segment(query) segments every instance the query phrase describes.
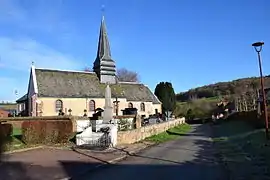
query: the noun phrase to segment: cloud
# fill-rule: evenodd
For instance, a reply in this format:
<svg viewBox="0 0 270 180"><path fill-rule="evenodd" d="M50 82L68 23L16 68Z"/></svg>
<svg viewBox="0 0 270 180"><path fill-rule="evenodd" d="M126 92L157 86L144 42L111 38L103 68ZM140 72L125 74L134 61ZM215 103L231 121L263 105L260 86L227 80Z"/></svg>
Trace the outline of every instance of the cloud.
<svg viewBox="0 0 270 180"><path fill-rule="evenodd" d="M34 40L30 39L23 38L19 39L15 39L4 37L0 37L0 52L1 60L0 62L4 68L9 69L24 71L28 70L33 61L37 67L49 68L72 69L76 69L81 67L77 60L70 56L57 51L49 47Z"/></svg>
<svg viewBox="0 0 270 180"><path fill-rule="evenodd" d="M26 91L27 83L27 81L18 81L14 78L6 77L0 77L0 83L1 85L5 85L4 88L1 88L0 98L0 102L5 101L13 102L18 98L21 96L23 96ZM16 90L18 91L18 95L16 97L15 93L15 89ZM26 82L26 84L23 83Z"/></svg>
<svg viewBox="0 0 270 180"><path fill-rule="evenodd" d="M0 84L5 86L5 88L1 88L0 100L15 100L14 90L17 89L20 97L26 93L28 82L30 67L33 60L36 67L45 68L74 70L83 68L79 60L74 58L70 55L64 54L34 40L25 38L18 39L14 39L5 37L0 37Z"/></svg>
<svg viewBox="0 0 270 180"><path fill-rule="evenodd" d="M12 0L0 0L0 24L2 24L2 28L9 30L9 28L16 28L16 31L20 32L16 38L10 37L0 33L0 84L5 84L5 88L2 88L0 92L0 100L15 100L14 89L19 90L19 96L23 95L26 91L28 83L29 71L32 61L34 61L35 67L59 69L70 69L74 70L83 68L79 61L81 60L76 59L70 55L60 52L54 48L47 46L36 38L37 37L45 35L55 40L59 44L64 46L66 42L80 37L76 30L76 27L73 22L66 18L67 17L64 10L63 0L34 0L30 1ZM29 38L21 38L24 37L29 37L28 34L33 34L35 39Z"/></svg>
<svg viewBox="0 0 270 180"><path fill-rule="evenodd" d="M19 27L20 28L28 30L38 30L42 32L50 33L54 34L56 33L62 36L66 37L71 34L76 34L76 30L74 25L69 19L65 18L66 16L64 9L64 5L63 0L35 0L31 1L9 0L0 0L0 22L5 22Z"/></svg>
<svg viewBox="0 0 270 180"><path fill-rule="evenodd" d="M25 18L26 13L23 8L22 8L17 4L15 0L1 0L0 3L0 20L3 21L13 21L11 20L21 21L25 20L26 16Z"/></svg>

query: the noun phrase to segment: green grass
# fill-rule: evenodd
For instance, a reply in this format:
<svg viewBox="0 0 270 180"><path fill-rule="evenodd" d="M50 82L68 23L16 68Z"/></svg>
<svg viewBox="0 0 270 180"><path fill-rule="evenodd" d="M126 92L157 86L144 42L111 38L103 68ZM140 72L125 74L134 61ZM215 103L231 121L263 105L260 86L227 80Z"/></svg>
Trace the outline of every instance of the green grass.
<svg viewBox="0 0 270 180"><path fill-rule="evenodd" d="M145 140L150 141L157 143L160 143L165 142L171 140L173 140L180 137L180 136L185 134L191 130L191 126L187 124L182 124L180 125L170 129L165 132L155 135L152 136L145 139Z"/></svg>
<svg viewBox="0 0 270 180"><path fill-rule="evenodd" d="M9 143L7 143L5 150L5 151L9 151L25 148L28 146L22 142L21 139L22 132L20 128L13 128L12 136L11 137L9 141Z"/></svg>
<svg viewBox="0 0 270 180"><path fill-rule="evenodd" d="M13 132L12 135L14 136L18 136L22 135L22 131L21 128L13 128Z"/></svg>
<svg viewBox="0 0 270 180"><path fill-rule="evenodd" d="M265 140L265 134L263 129L255 129L243 121L228 121L214 127L214 132L216 136L213 140L219 152L222 161L226 166L233 178L238 179L236 178L241 177L244 179L263 179L268 176L270 176L270 143Z"/></svg>

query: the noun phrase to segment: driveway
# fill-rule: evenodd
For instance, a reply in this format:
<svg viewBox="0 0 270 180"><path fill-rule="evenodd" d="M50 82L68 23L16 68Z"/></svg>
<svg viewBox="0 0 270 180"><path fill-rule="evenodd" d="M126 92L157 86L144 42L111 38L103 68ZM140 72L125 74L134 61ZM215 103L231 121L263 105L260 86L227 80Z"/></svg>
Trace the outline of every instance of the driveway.
<svg viewBox="0 0 270 180"><path fill-rule="evenodd" d="M192 125L193 129L190 133L176 140L172 141L150 148L139 154L131 156L125 160L115 165L109 165L106 167L94 172L90 172L82 177L75 178L82 180L96 179L103 180L138 180L136 179L145 180L159 180L170 179L199 180L205 179L208 180L218 180L227 179L223 170L223 168L218 162L218 160L215 154L215 149L211 140L211 129L209 125Z"/></svg>

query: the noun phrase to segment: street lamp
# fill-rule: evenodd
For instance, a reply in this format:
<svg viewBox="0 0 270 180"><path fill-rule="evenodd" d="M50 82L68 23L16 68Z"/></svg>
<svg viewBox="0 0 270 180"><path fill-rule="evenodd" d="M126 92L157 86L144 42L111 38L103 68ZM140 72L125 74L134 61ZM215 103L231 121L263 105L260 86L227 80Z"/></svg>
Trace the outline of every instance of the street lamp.
<svg viewBox="0 0 270 180"><path fill-rule="evenodd" d="M262 96L263 106L264 112L265 124L265 128L266 138L269 139L268 121L268 115L266 101L266 97L264 85L264 79L262 71L262 65L260 53L262 49L262 47L264 44L264 42L255 42L257 43L253 43L252 46L254 47L256 52L257 52L258 56L259 65L260 75L260 80Z"/></svg>

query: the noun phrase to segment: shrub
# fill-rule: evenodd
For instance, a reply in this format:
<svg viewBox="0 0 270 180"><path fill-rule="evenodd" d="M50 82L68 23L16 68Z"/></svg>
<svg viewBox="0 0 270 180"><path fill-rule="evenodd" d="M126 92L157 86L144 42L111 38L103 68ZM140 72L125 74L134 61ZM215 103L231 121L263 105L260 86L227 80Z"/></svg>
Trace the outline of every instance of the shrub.
<svg viewBox="0 0 270 180"><path fill-rule="evenodd" d="M11 137L13 129L12 124L1 124L0 122L0 157L1 155L1 154L4 150L5 152L6 147L7 147L6 145L11 142Z"/></svg>
<svg viewBox="0 0 270 180"><path fill-rule="evenodd" d="M13 127L12 124L4 123L6 124L0 124L0 136L6 138L4 137L8 137L11 136L13 131Z"/></svg>
<svg viewBox="0 0 270 180"><path fill-rule="evenodd" d="M247 111L245 112L239 112L235 113L227 118L226 120L231 120L235 121L236 120L241 121L239 120L244 121L248 123L255 128L263 128L264 126L264 121L263 116L259 117L257 115L257 111Z"/></svg>
<svg viewBox="0 0 270 180"><path fill-rule="evenodd" d="M36 121L24 121L22 124L22 140L27 144L50 144L63 143L67 143L69 139L72 134L72 121L68 120L48 120L50 121L42 120L38 120Z"/></svg>

